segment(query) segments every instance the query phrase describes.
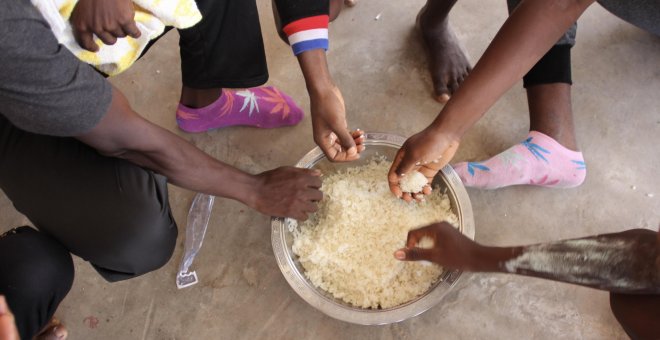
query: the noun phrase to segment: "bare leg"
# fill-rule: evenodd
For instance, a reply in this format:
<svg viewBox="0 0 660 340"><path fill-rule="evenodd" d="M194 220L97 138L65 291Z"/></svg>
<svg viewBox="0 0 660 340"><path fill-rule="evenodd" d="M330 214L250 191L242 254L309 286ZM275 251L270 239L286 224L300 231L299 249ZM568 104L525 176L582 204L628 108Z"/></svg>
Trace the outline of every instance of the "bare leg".
<svg viewBox="0 0 660 340"><path fill-rule="evenodd" d="M182 88L180 100L180 104L184 105L191 108L200 108L205 107L215 102L220 96L222 92L222 88L204 89L198 89L182 86Z"/></svg>
<svg viewBox="0 0 660 340"><path fill-rule="evenodd" d="M427 0L426 4L419 13L417 19L417 25L421 32L423 40L429 53L429 66L434 88L434 98L442 103L446 103L471 70L471 66L465 54L460 47L456 37L448 22L448 15L457 0Z"/></svg>
<svg viewBox="0 0 660 340"><path fill-rule="evenodd" d="M633 295L610 293L610 305L614 315L628 335L633 339L660 339L660 312L660 295Z"/></svg>
<svg viewBox="0 0 660 340"><path fill-rule="evenodd" d="M571 102L571 85L566 83L554 83L550 84L542 84L531 86L527 88L528 103L530 116L530 130L541 132L557 141L563 146L574 151L578 151L575 135Z"/></svg>

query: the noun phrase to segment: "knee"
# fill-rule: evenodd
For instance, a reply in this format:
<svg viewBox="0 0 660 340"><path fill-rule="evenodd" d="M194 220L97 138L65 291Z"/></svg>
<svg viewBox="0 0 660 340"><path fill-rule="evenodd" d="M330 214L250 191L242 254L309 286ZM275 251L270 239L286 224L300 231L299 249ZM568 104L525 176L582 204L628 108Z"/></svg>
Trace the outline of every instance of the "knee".
<svg viewBox="0 0 660 340"><path fill-rule="evenodd" d="M171 257L175 247L177 235L177 225L172 217L168 201L167 181L164 177L149 173L140 173L141 178L127 190L135 190L129 194L132 198L130 203L122 209L126 217L121 220L119 229L123 235L117 235L113 240L113 253L120 252L118 260L122 262L117 264L119 270L140 275L158 269L168 262ZM139 185L139 183L146 183L149 185Z"/></svg>
<svg viewBox="0 0 660 340"><path fill-rule="evenodd" d="M21 227L0 238L0 293L6 295L7 301L14 314L17 327L22 338L28 339L47 323L54 313L60 303L71 289L74 276L74 268L71 256L67 250L58 242L46 235L28 227Z"/></svg>
<svg viewBox="0 0 660 340"><path fill-rule="evenodd" d="M156 220L148 227L142 226L141 230L136 236L134 243L134 249L138 252L135 256L135 274L140 275L160 268L166 264L170 259L174 251L178 233L176 225L171 218Z"/></svg>
<svg viewBox="0 0 660 340"><path fill-rule="evenodd" d="M46 297L55 294L62 297L66 296L72 287L74 276L74 268L71 256L61 245L59 249L37 250L35 256L24 262L22 262L25 275L21 277L22 285L29 296L38 297Z"/></svg>
<svg viewBox="0 0 660 340"><path fill-rule="evenodd" d="M129 235L124 235L122 240L113 246L114 250L98 256L91 262L100 275L110 282L115 282L130 279L158 269L165 265L171 257L174 251L178 232L174 221L170 218L159 218L143 223L133 223L126 229L131 231Z"/></svg>
<svg viewBox="0 0 660 340"><path fill-rule="evenodd" d="M16 228L16 233L7 237L3 242L2 246L3 250L1 255L11 263L3 265L3 277L1 285L8 284L19 288L20 293L24 298L40 300L44 298L48 299L55 294L63 297L68 293L72 285L74 276L74 268L71 255L59 242L40 232L28 227Z"/></svg>

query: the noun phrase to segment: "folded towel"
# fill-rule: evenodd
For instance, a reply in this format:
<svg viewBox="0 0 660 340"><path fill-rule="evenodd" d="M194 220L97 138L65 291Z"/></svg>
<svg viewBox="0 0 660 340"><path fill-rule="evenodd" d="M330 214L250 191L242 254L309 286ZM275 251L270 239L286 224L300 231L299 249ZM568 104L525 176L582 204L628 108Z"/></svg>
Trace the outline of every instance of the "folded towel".
<svg viewBox="0 0 660 340"><path fill-rule="evenodd" d="M31 0L33 5L39 10L49 24L57 40L77 57L81 60L93 66L102 72L111 76L121 73L130 67L139 57L149 41L163 34L165 26L171 26L181 29L191 27L200 21L202 17L194 0L134 0L136 25L141 30L141 36L136 39L131 37L119 38L114 45L106 45L95 35L95 42L100 46L97 52L88 51L79 46L74 37L69 19L78 0Z"/></svg>

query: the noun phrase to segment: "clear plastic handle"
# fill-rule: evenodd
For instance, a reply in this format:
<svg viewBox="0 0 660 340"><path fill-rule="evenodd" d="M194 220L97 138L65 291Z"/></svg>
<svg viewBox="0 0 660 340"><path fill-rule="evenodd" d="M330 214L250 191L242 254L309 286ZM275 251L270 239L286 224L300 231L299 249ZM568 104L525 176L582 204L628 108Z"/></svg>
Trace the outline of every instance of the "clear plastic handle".
<svg viewBox="0 0 660 340"><path fill-rule="evenodd" d="M199 282L195 271L189 271L195 257L201 248L212 210L214 201L214 196L198 193L194 198L190 208L187 220L184 247L184 252L183 256L176 279L176 284L179 289L191 286Z"/></svg>

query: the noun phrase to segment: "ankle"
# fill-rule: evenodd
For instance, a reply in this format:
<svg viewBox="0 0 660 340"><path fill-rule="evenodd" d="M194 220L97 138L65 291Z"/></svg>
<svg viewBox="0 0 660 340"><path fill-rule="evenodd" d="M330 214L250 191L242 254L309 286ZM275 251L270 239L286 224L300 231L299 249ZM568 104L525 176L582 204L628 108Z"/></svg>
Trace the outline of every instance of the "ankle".
<svg viewBox="0 0 660 340"><path fill-rule="evenodd" d="M576 139L574 133L571 131L565 131L561 129L549 129L545 127L530 127L530 132L535 131L543 134L551 138L565 148L574 151L578 152L580 151L577 145Z"/></svg>
<svg viewBox="0 0 660 340"><path fill-rule="evenodd" d="M210 105L216 101L221 97L222 93L222 88L202 89L196 89L183 86L181 91L180 104L190 108L196 109L205 107Z"/></svg>
<svg viewBox="0 0 660 340"><path fill-rule="evenodd" d="M448 19L448 12L444 13L439 13L436 11L430 10L427 6L421 10L419 14L418 21L419 27L423 33L431 34L430 33L436 34L446 30L449 24Z"/></svg>
<svg viewBox="0 0 660 340"><path fill-rule="evenodd" d="M530 116L530 131L538 131L554 139L566 148L576 151L578 150L575 136L571 100L571 85L566 83L550 83L548 84L538 84L527 88L527 93Z"/></svg>

